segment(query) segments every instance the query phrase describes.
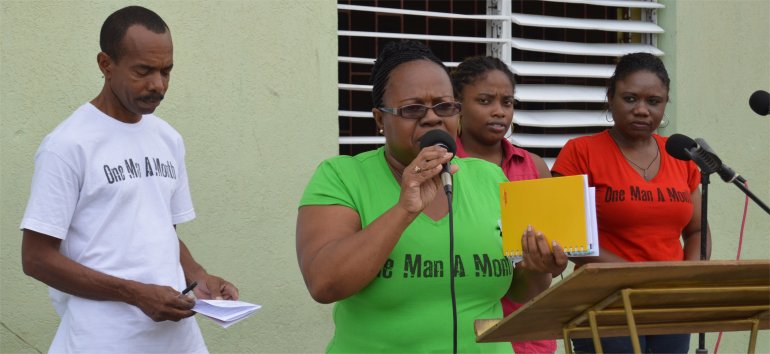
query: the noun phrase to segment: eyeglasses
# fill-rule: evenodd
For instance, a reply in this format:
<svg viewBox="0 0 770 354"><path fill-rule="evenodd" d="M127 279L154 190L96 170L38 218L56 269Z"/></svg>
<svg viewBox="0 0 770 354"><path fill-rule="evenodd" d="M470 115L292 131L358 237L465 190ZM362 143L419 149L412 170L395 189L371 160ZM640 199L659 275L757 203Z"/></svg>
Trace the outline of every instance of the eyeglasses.
<svg viewBox="0 0 770 354"><path fill-rule="evenodd" d="M420 104L412 104L403 106L396 108L390 108L382 107L378 108L380 111L390 113L408 119L421 119L426 115L428 110L432 109L437 116L444 117L450 117L459 113L461 109L461 103L457 102L441 102L431 107Z"/></svg>

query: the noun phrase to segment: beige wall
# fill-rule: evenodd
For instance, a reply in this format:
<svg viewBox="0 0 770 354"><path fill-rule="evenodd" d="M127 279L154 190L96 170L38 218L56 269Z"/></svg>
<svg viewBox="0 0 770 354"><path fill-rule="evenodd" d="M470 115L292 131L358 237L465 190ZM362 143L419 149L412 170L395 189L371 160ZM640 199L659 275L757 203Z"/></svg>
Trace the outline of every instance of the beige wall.
<svg viewBox="0 0 770 354"><path fill-rule="evenodd" d="M336 18L335 1L236 0L139 2L159 13L170 26L175 48L175 64L167 98L156 113L171 123L185 137L189 175L198 218L179 227L180 234L198 260L211 272L229 278L240 288L242 299L264 305L253 317L224 331L206 319L198 318L211 352L323 352L332 330L329 307L318 305L308 296L298 270L294 244L294 227L299 196L318 162L337 153ZM112 11L135 2L117 1L1 1L0 6L0 152L0 243L1 247L0 352L46 352L59 321L47 298L46 286L22 274L19 261L21 233L17 230L28 196L34 153L42 138L77 107L96 96L103 80L96 64L99 28Z"/></svg>
<svg viewBox="0 0 770 354"><path fill-rule="evenodd" d="M770 1L764 0L704 1L688 0L662 1L668 7L659 12L659 23L667 32L660 37L659 47L665 52L664 61L672 78L671 91L672 102L666 110L666 115L673 123L663 132L666 136L678 132L694 138L703 137L726 163L748 180L750 189L766 203L770 203L770 116L759 116L749 108L748 99L753 92L760 89L770 92ZM709 187L708 216L713 238L712 259L729 260L736 257L745 196L737 187L725 183L716 175L712 175ZM744 234L741 259L770 259L770 217L750 201ZM719 353L742 353L748 346L748 332L734 332L723 335ZM770 333L763 331L759 337L757 353L770 353ZM706 346L712 354L717 335L707 334ZM697 347L697 336L693 336L691 352Z"/></svg>
<svg viewBox="0 0 770 354"><path fill-rule="evenodd" d="M297 268L294 247L294 223L299 195L318 161L337 153L336 13L334 0L233 0L141 2L159 13L170 25L175 45L175 66L169 94L157 113L177 128L186 139L192 191L198 214L196 221L180 226L180 234L198 260L212 272L232 279L240 288L243 299L265 306L253 317L225 331L199 318L211 352L321 352L331 334L330 306L316 305L308 296ZM41 139L74 109L97 94L102 80L94 59L98 50L98 29L108 13L131 3L119 1L103 2L0 1L0 294L0 352L45 352L59 322L46 296L45 286L23 275L19 266L20 233L17 229L26 202L35 151ZM770 1L726 1L666 0L658 19L667 32L659 38L672 79L672 101L666 116L674 122L662 133L704 137L726 162L750 181L751 190L770 204L770 117L759 117L748 108L748 96L756 89L770 90ZM709 218L714 238L714 260L735 258L743 197L739 190L712 177ZM743 259L770 259L770 219L751 203L743 246ZM748 333L728 333L721 342L720 353L745 353ZM770 354L770 339L766 330L760 335L758 352ZM707 347L712 353L716 335L707 335Z"/></svg>

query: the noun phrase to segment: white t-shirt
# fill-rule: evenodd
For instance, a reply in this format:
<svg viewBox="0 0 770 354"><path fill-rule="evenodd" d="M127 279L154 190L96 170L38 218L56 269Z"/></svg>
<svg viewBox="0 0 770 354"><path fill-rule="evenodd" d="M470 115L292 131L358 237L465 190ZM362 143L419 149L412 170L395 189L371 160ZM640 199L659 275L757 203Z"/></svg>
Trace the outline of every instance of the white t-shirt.
<svg viewBox="0 0 770 354"><path fill-rule="evenodd" d="M173 225L193 220L195 215L190 195L184 159L185 151L181 135L167 123L154 115L144 115L138 124L126 124L108 116L89 103L85 103L43 140L37 152L29 202L20 227L62 239L60 252L67 257L90 268L120 278L183 289L186 283L180 261L179 241ZM91 300L66 294L51 288L51 300L62 319L49 352L191 353L207 351L195 318L188 318L178 322L154 322L137 307L121 302Z"/></svg>

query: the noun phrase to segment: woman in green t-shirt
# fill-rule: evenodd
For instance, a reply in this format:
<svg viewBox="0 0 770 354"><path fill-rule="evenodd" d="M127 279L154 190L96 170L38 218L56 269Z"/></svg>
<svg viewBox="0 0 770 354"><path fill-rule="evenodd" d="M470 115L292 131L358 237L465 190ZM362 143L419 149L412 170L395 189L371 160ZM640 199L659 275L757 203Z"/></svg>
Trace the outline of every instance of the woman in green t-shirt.
<svg viewBox="0 0 770 354"><path fill-rule="evenodd" d="M297 251L300 268L311 296L320 303L335 303L334 314L335 334L326 350L330 352L452 352L513 352L509 343L475 343L473 320L503 317L499 298L507 294L515 301L524 302L550 285L551 273L562 272L568 260L558 244L552 254L546 238L531 227L524 231L525 259L515 270L503 253L499 227L500 209L498 183L507 180L497 165L476 159L453 159L453 154L440 146L420 147L420 138L430 130L442 130L455 138L460 104L455 101L449 75L442 62L422 44L409 41L388 43L372 69L374 119L385 139L385 147L353 156L339 156L326 160L319 166L304 192L299 209L297 227ZM454 277L450 275L448 203L439 174L449 161L454 188L452 203L454 226ZM452 277L455 285L450 292Z"/></svg>

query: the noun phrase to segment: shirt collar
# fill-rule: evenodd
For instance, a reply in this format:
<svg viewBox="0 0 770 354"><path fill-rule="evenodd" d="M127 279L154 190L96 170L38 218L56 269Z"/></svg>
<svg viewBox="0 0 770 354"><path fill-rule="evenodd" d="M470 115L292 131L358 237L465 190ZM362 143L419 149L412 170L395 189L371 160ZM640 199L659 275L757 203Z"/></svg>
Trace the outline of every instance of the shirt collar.
<svg viewBox="0 0 770 354"><path fill-rule="evenodd" d="M515 156L523 160L526 156L524 155L529 153L522 149L517 148L513 146L511 142L507 139L503 139L502 143L503 147L504 161L512 160Z"/></svg>
<svg viewBox="0 0 770 354"><path fill-rule="evenodd" d="M502 139L503 153L503 160L506 161L510 160L516 157L523 159L525 158L527 153L525 150L516 148L512 144L508 139ZM465 150L462 144L460 137L458 136L456 139L457 150L456 153L457 157L463 158L468 156L468 154Z"/></svg>

